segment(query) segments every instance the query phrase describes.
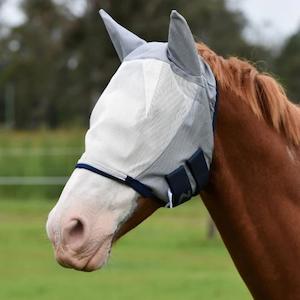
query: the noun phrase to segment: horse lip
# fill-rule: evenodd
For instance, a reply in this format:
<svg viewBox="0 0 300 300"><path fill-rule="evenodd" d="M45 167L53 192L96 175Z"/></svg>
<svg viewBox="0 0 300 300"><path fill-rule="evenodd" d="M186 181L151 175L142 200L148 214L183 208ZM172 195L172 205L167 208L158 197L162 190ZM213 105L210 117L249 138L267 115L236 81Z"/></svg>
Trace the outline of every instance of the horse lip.
<svg viewBox="0 0 300 300"><path fill-rule="evenodd" d="M89 272L95 271L98 269L99 269L105 265L111 252L113 241L113 235L110 239L108 238L103 242L89 258L84 267L80 269L80 271ZM96 265L92 266L90 265L92 260L96 257L103 248L104 246L104 252L105 258L102 262L101 260L101 264ZM107 250L106 252L105 245L106 247L105 243L108 242Z"/></svg>
<svg viewBox="0 0 300 300"><path fill-rule="evenodd" d="M67 256L64 250L62 249L60 249L56 251L56 255L55 255L57 263L60 265L65 268L72 268L77 270L81 268L79 265L78 267L76 263L80 262L74 259L71 255L71 257Z"/></svg>
<svg viewBox="0 0 300 300"><path fill-rule="evenodd" d="M77 248L77 251L71 248L60 245L60 247L54 247L56 260L61 266L67 268L71 268L80 271L89 272L94 271L102 267L106 262L111 252L111 250L114 240L115 235L117 230L113 233L108 235L104 238L100 240L98 245L94 247L93 251L90 251L90 256L86 251L80 252ZM99 260L104 261L98 266L95 262L90 266L91 262L99 253ZM103 255L105 255L105 259L101 259ZM100 254L102 250L103 254ZM87 250L87 248L84 249Z"/></svg>

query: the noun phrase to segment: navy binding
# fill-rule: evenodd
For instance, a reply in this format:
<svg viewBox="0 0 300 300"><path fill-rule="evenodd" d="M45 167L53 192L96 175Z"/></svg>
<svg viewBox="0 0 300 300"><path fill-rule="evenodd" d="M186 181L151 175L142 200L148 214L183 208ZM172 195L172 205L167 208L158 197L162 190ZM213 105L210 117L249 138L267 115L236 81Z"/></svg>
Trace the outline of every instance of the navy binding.
<svg viewBox="0 0 300 300"><path fill-rule="evenodd" d="M110 174L105 172L90 165L83 163L78 163L74 168L85 169L99 175L103 176L107 178L128 186L132 188L144 197L148 198L152 198L159 202L163 207L166 203L159 198L158 199L154 193L151 188L145 185L139 181L129 176L128 176L123 180Z"/></svg>

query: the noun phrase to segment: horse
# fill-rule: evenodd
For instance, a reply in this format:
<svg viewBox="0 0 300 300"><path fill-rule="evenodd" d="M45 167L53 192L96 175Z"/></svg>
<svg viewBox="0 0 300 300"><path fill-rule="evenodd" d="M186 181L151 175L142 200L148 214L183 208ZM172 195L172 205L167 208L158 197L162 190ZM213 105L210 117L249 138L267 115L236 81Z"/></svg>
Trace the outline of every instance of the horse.
<svg viewBox="0 0 300 300"><path fill-rule="evenodd" d="M192 194L199 192L202 199L216 225L237 269L254 299L300 299L300 115L299 108L290 102L280 84L270 75L260 72L248 62L235 57L224 59L204 44L195 42L183 17L176 12L172 12L171 17L168 44L147 43L112 20L103 10L101 14L111 38L124 67L125 77L113 77L107 97L98 102L91 116L91 124L86 137L86 151L83 156L85 162L79 161L79 167L75 169L64 189L58 202L49 215L47 223L47 233L54 246L56 258L61 265L83 271L91 271L101 268L108 259L113 243L163 206L171 207L172 200L181 204L193 195L175 198L176 189L185 191L193 185ZM198 85L202 92L199 99L204 103L200 115L195 114L196 126L205 127L207 135L203 142L198 142L204 150L193 157L194 150L183 153L184 159L175 162L185 165L171 174L179 177L171 191L161 184L163 193L155 184L164 180L168 184L168 177L161 176L158 180L140 181L129 176L125 179L114 169L129 171L129 175L155 151L155 159L162 159L157 168L163 169L159 175L169 171L165 165L177 155L158 153L149 137L162 136L164 144L165 132L171 131L177 115L169 120L169 126L160 127L150 126L140 132L133 121L125 122L128 114L138 114L138 110L128 99L134 98L135 92L146 84L145 94L140 101L146 103L142 110L143 117L137 121L138 125L143 125L148 112L147 107L151 101L147 98L158 82L161 72L151 70L157 62L165 64L167 58L171 61L166 77L162 76L161 81L166 82L173 72L191 84L186 92L191 90L200 77L208 84ZM156 123L168 113L168 106L154 112ZM191 170L203 170L198 175L188 171L184 161L191 162L196 156L198 164L191 165ZM179 152L186 144L190 147L188 140L180 140L172 153ZM169 54L163 62L157 53L157 46ZM110 107L116 114L107 118L100 112ZM159 99L163 101L177 87L173 85ZM206 179L200 188L194 188L204 171ZM141 72L133 67L134 63L145 64ZM124 121L128 127L125 136L122 132ZM132 133L141 143L132 143ZM179 112L181 103L173 97ZM212 70L216 85L209 78ZM154 163L153 156L147 163L151 167ZM125 59L131 56L139 56L132 61ZM128 101L128 109L119 102ZM152 181L155 193L148 189ZM180 101L191 101L183 96ZM106 130L111 134L105 140ZM126 86L119 90L122 81ZM144 152L144 147L150 147L149 151ZM117 152L119 157L111 159Z"/></svg>

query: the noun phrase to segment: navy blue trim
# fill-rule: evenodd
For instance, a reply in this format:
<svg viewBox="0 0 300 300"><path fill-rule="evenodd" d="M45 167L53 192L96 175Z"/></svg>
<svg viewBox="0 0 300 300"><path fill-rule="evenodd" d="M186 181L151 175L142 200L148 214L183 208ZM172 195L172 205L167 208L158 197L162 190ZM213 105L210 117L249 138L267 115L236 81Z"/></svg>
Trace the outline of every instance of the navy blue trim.
<svg viewBox="0 0 300 300"><path fill-rule="evenodd" d="M214 108L213 119L212 125L213 129L213 134L215 131L216 125L217 115L219 98L218 89L218 85L216 82L216 99Z"/></svg>
<svg viewBox="0 0 300 300"><path fill-rule="evenodd" d="M151 188L145 185L139 181L129 176L127 176L125 182L128 186L132 187L133 189L143 196L149 198L157 198L154 194Z"/></svg>
<svg viewBox="0 0 300 300"><path fill-rule="evenodd" d="M172 203L173 207L177 206L189 200L193 195L192 188L186 171L184 167L185 166L181 166L171 173L165 176L169 186L172 193Z"/></svg>
<svg viewBox="0 0 300 300"><path fill-rule="evenodd" d="M166 203L160 199L156 197L151 188L147 186L135 179L129 176L127 176L124 180L107 173L99 169L87 164L83 163L78 163L75 167L75 168L84 169L105 177L112 180L116 181L122 184L124 184L132 188L137 192L144 197L149 198L151 198L157 201L160 205L164 206Z"/></svg>
<svg viewBox="0 0 300 300"><path fill-rule="evenodd" d="M123 184L125 183L125 180L123 180L105 172L94 167L90 165L82 163L77 163L79 164L76 164L75 168L84 169L88 170L92 172L105 177L109 179L111 179Z"/></svg>
<svg viewBox="0 0 300 300"><path fill-rule="evenodd" d="M209 176L209 170L207 166L205 158L202 149L199 149L191 158L186 161L186 163L193 177L196 182L196 189L195 194L198 194L205 186L208 182Z"/></svg>

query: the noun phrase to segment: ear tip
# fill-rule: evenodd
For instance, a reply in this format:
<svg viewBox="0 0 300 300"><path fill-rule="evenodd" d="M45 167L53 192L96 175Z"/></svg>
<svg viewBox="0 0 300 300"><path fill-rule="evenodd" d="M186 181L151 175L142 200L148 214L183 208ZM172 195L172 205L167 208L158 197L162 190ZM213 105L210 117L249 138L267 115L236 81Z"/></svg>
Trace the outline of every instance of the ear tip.
<svg viewBox="0 0 300 300"><path fill-rule="evenodd" d="M182 19L184 20L184 17L176 10L172 10L170 16L171 19L175 18L183 20Z"/></svg>
<svg viewBox="0 0 300 300"><path fill-rule="evenodd" d="M179 13L175 10L174 9L171 11L170 18L178 17Z"/></svg>
<svg viewBox="0 0 300 300"><path fill-rule="evenodd" d="M109 18L110 17L108 13L103 9L101 9L100 8L99 13L102 19Z"/></svg>

